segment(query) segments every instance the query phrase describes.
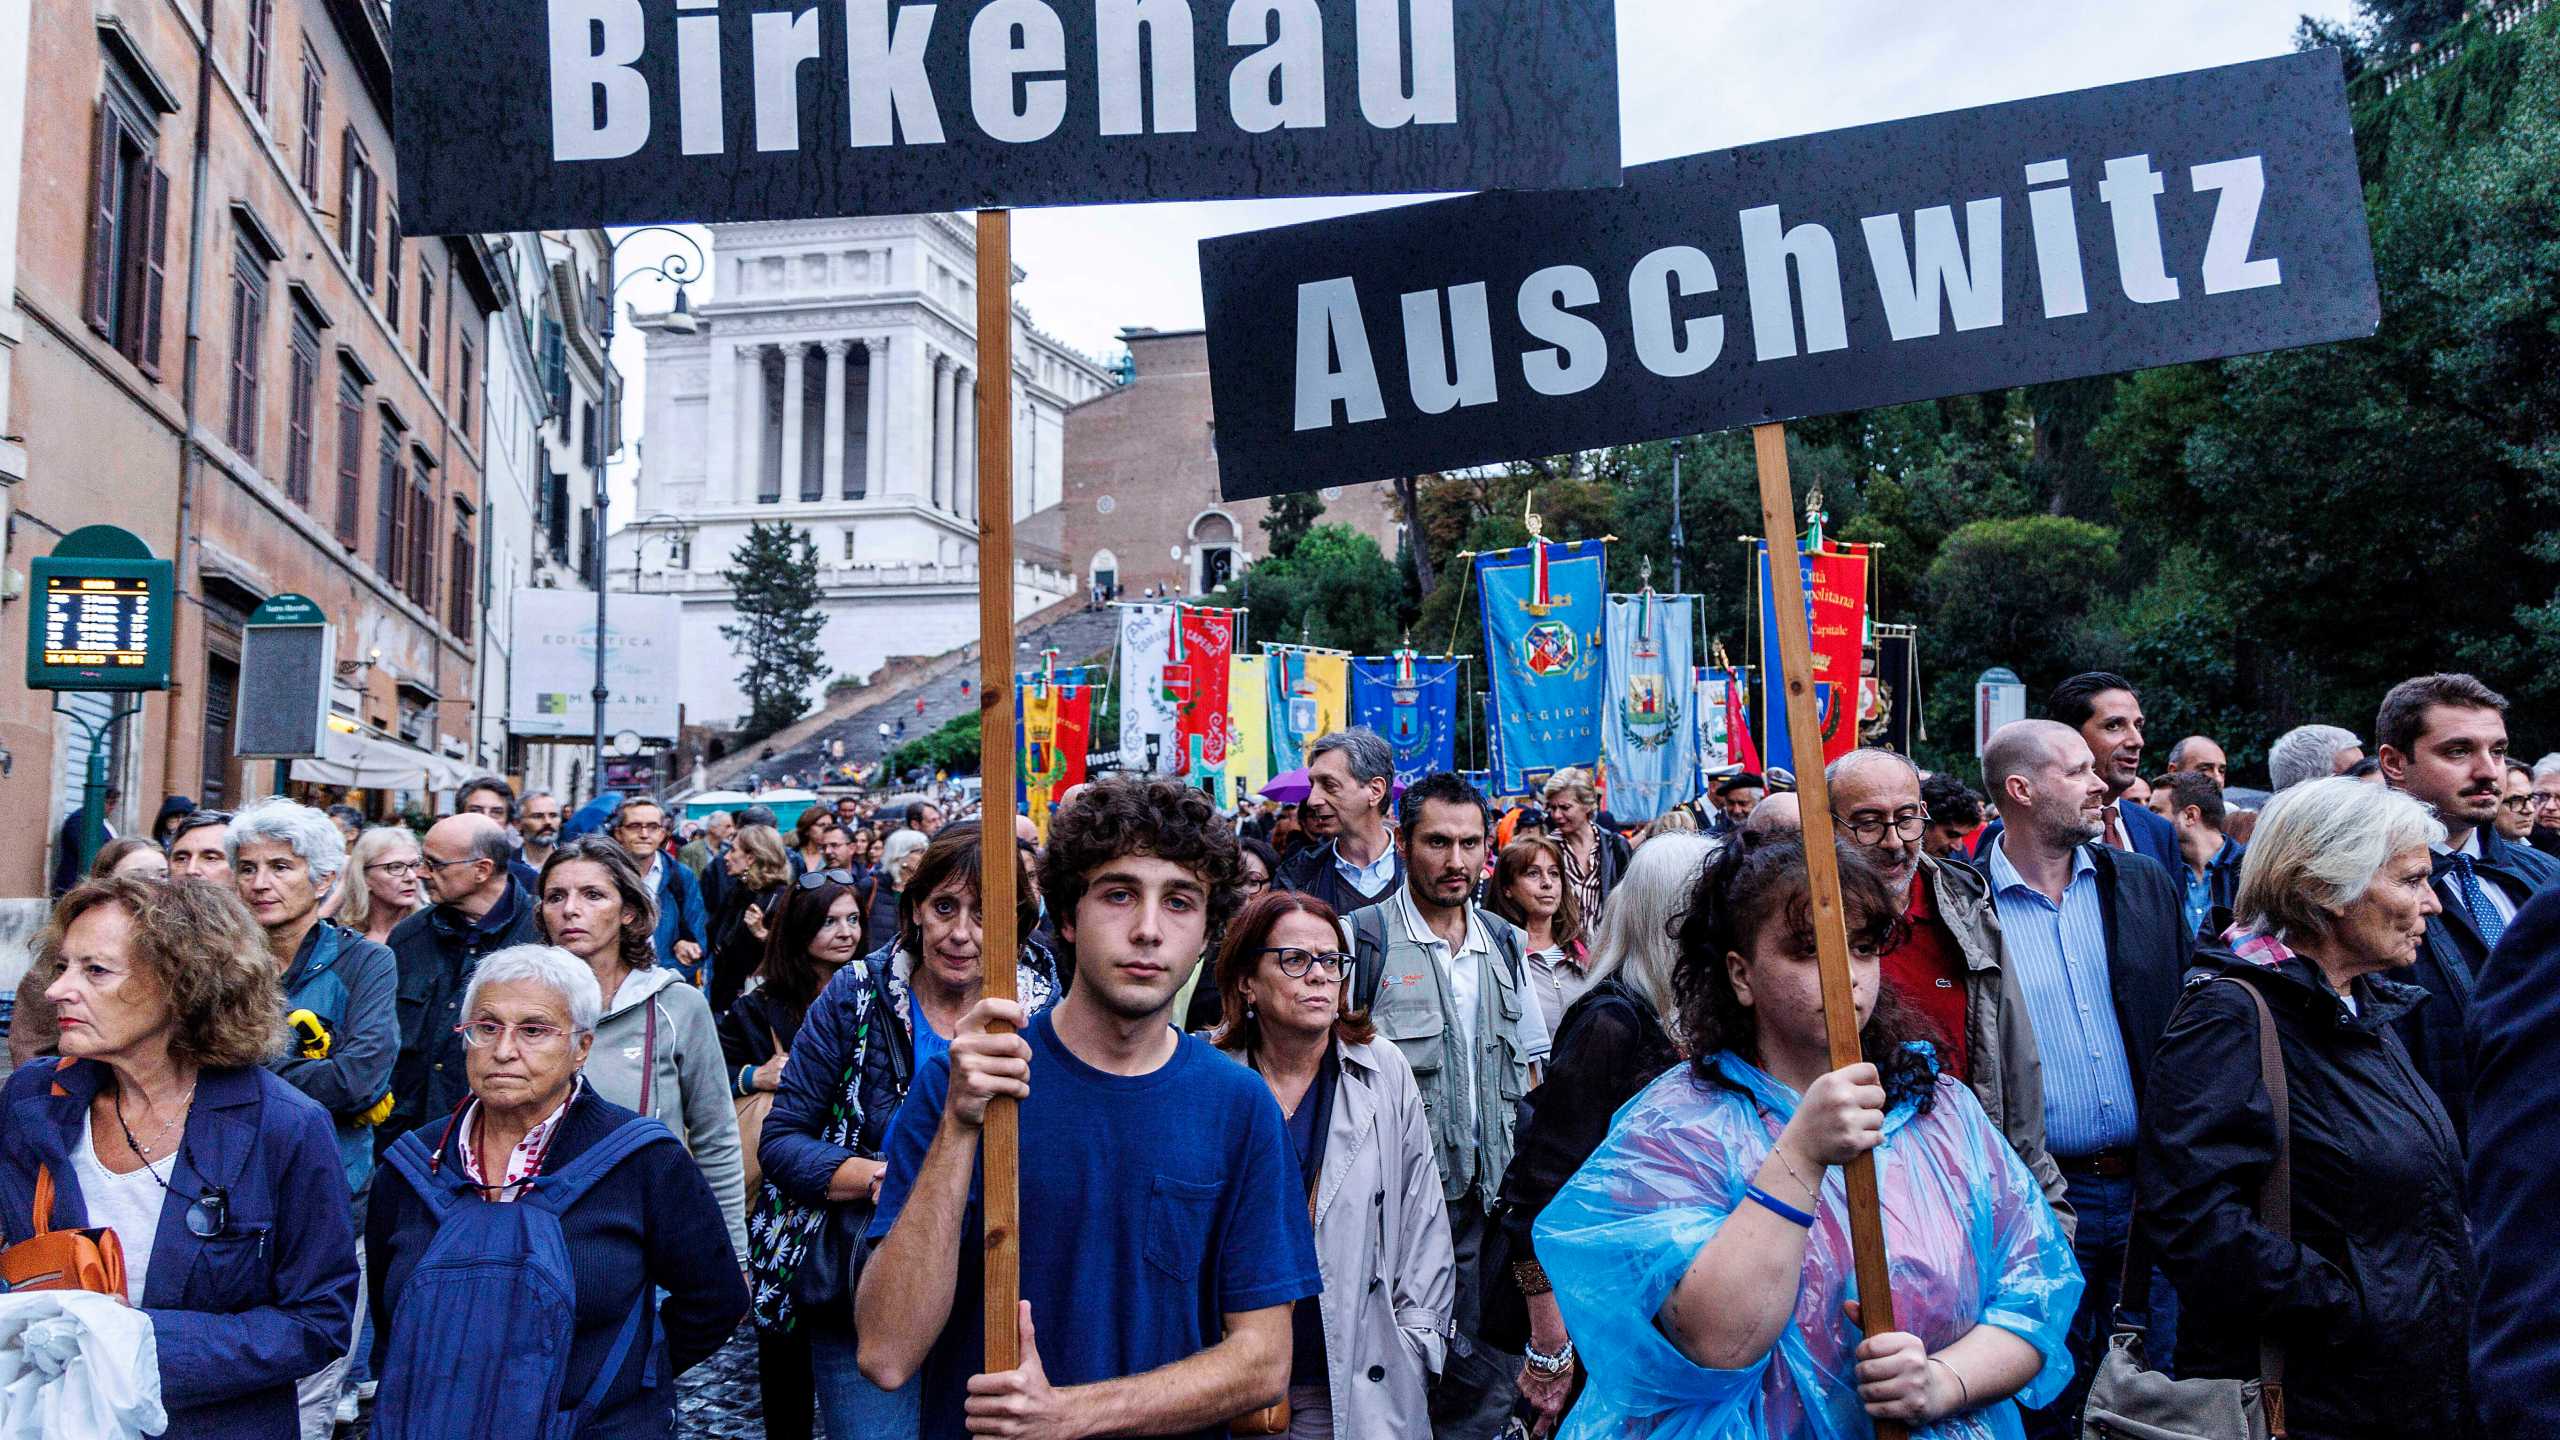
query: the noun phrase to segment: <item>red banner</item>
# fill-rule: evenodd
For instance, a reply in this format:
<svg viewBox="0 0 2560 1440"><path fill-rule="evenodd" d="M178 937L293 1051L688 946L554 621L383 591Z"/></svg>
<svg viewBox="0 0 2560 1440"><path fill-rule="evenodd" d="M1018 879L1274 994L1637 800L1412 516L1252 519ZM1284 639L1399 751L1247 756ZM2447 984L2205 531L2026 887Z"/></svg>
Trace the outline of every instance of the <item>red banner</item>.
<svg viewBox="0 0 2560 1440"><path fill-rule="evenodd" d="M1810 575L1809 612L1813 676L1817 689L1828 686L1833 697L1858 695L1866 631L1869 554L1865 545L1853 545L1841 550L1823 549L1807 557ZM1837 759L1858 747L1858 728L1852 715L1825 716L1824 763Z"/></svg>
<svg viewBox="0 0 2560 1440"><path fill-rule="evenodd" d="M1017 722L1020 750L1017 768L1017 791L1044 844L1050 819L1058 796L1086 779L1093 692L1087 684L1045 680L1036 675L1016 682ZM1080 678L1086 672L1075 670L1061 673Z"/></svg>
<svg viewBox="0 0 2560 1440"><path fill-rule="evenodd" d="M1235 612L1225 609L1180 607L1164 674L1165 691L1176 717L1177 763L1169 767L1176 774L1191 776L1196 772L1215 771L1223 773L1226 759L1229 703L1228 687L1229 659L1234 647Z"/></svg>

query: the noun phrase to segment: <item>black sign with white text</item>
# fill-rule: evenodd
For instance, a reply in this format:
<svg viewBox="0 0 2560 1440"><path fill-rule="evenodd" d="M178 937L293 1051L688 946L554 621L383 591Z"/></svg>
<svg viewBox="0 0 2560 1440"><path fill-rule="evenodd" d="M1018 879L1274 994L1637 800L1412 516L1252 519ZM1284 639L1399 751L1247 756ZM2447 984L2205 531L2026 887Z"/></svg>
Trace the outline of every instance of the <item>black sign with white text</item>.
<svg viewBox="0 0 2560 1440"><path fill-rule="evenodd" d="M403 0L392 9L401 214L410 234L1165 200L1610 186L1620 177L1614 0Z"/></svg>
<svg viewBox="0 0 2560 1440"><path fill-rule="evenodd" d="M1200 253L1223 493L1237 499L2371 335L2381 315L2339 56L2319 52L1762 144L1627 169L1623 189L1566 195L1479 195L1203 241Z"/></svg>

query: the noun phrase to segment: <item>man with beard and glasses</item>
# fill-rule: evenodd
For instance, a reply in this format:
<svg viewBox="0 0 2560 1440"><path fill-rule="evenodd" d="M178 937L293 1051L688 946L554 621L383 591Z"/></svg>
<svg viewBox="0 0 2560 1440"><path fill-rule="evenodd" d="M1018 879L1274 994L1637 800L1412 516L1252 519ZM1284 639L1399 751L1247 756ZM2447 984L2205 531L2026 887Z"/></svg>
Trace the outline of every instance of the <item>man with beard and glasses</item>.
<svg viewBox="0 0 2560 1440"><path fill-rule="evenodd" d="M2051 1405L2026 1414L2026 1428L2038 1440L2077 1438L2090 1374L2105 1348L2134 1217L2135 1154L2144 1081L2194 949L2177 888L2168 871L2150 859L2101 844L2112 789L2081 730L2054 721L2026 719L2000 727L1984 750L1984 782L2008 824L1983 852L1997 924L2040 1055L2047 1146L2062 1174L2075 1226L2073 1241L2087 1284L2068 1337L2076 1371L2071 1386ZM2174 1363L2175 1296L2164 1282L2152 1284L2147 1349L2149 1363L2165 1369Z"/></svg>
<svg viewBox="0 0 2560 1440"><path fill-rule="evenodd" d="M2560 860L2503 838L2494 827L2506 783L2506 699L2469 674L2441 673L2404 680L2385 695L2376 717L2376 753L2384 782L2433 807L2448 834L2434 849L2434 883L2444 909L2428 919L2425 943L2407 977L2431 996L2398 1022L2401 1037L2422 1077L2430 1083L2459 1134L2467 1134L2471 1083L2462 1035L2475 981L2519 908L2536 894L2560 884Z"/></svg>
<svg viewBox="0 0 2560 1440"><path fill-rule="evenodd" d="M1908 758L1894 751L1862 747L1826 767L1835 823L1841 835L1859 846L1893 892L1905 898L1901 932L1882 956L1883 981L1932 1022L1942 1038L1940 1067L1965 1081L2043 1189L2068 1231L2072 1221L2061 1175L2046 1148L2041 1066L2036 1041L1982 873L1954 856L1931 855L1925 845L1933 819L1924 801L1922 775Z"/></svg>
<svg viewBox="0 0 2560 1440"><path fill-rule="evenodd" d="M1457 1275L1448 1352L1430 1402L1438 1436L1466 1440L1498 1434L1512 1406L1521 1360L1481 1340L1485 1290L1484 1257L1489 1215L1514 1151L1517 1102L1538 1084L1551 1042L1543 1011L1527 987L1524 938L1514 925L1472 903L1483 864L1488 806L1480 792L1456 773L1440 772L1416 781L1399 801L1398 841L1405 881L1391 896L1346 918L1355 966L1347 1008L1367 1011L1381 1036L1396 1043L1415 1071L1428 1114L1448 1212Z"/></svg>
<svg viewBox="0 0 2560 1440"><path fill-rule="evenodd" d="M1036 1019L1017 1002L983 998L964 1015L948 1051L923 1062L893 1124L856 1307L861 1372L889 1390L922 1373L922 1440L957 1440L966 1434L1151 1434L1224 1440L1227 1421L1283 1398L1292 1368L1291 1307L1322 1289L1307 1201L1280 1108L1260 1076L1169 1024L1178 994L1242 896L1238 841L1206 795L1168 779L1095 782L1055 816L1039 876L1073 987ZM980 1374L984 1350L978 1157L986 1107L998 1097L1020 1102L1020 1365L1002 1374Z"/></svg>

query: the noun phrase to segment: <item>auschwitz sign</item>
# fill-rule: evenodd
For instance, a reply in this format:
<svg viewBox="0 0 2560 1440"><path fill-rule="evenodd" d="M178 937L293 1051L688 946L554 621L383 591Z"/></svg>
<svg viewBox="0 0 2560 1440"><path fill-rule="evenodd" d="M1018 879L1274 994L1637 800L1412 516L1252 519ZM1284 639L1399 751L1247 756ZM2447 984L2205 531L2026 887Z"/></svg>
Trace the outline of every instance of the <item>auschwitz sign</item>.
<svg viewBox="0 0 2560 1440"><path fill-rule="evenodd" d="M411 234L669 221L720 221L1133 201L1616 185L1620 174L1613 0L816 0L404 0L394 8L395 112L402 213Z"/></svg>
<svg viewBox="0 0 2560 1440"><path fill-rule="evenodd" d="M1623 189L1565 196L1480 195L1201 242L1222 491L1234 499L2369 335L2380 311L2339 59L2325 51L1776 142L1628 169Z"/></svg>

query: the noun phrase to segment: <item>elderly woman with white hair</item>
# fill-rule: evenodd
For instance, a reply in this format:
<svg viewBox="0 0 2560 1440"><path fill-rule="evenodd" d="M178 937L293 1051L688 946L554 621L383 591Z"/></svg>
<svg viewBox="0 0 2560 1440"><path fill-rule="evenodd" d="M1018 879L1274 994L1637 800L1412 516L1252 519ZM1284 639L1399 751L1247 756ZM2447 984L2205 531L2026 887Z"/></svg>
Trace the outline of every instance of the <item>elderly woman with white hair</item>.
<svg viewBox="0 0 2560 1440"><path fill-rule="evenodd" d="M376 1428L401 1433L552 1436L564 1440L673 1435L675 1377L715 1352L747 1311L748 1297L720 1206L702 1172L670 1129L603 1099L582 1077L604 1000L589 964L559 947L522 944L487 955L474 970L461 1007L471 1101L440 1127L409 1132L389 1149L368 1222L367 1247L375 1326ZM456 1411L474 1417L464 1431L450 1425Z"/></svg>
<svg viewBox="0 0 2560 1440"><path fill-rule="evenodd" d="M2425 996L2389 975L2413 964L2438 901L2431 885L2431 849L2446 833L2427 807L2401 792L2331 777L2288 787L2266 808L2243 866L2228 949L2204 952L2160 1043L2141 1120L2137 1224L2179 1291L2178 1373L2183 1377L2260 1378L2263 1346L2283 1355L2285 1412L2299 1440L2459 1433L2466 1413L2466 1347L2475 1284L2464 1210L2464 1154L2447 1115L2413 1065L2392 1023ZM2260 1040L2270 1028L2280 1054L2288 1108L2280 1121L2262 1078ZM2281 1160L2290 1160L2289 1215L2261 1209L2262 1188Z"/></svg>
<svg viewBox="0 0 2560 1440"><path fill-rule="evenodd" d="M1680 1059L1673 978L1680 954L1675 932L1700 875L1718 846L1696 832L1668 832L1636 848L1593 945L1587 978L1562 1015L1542 1085L1530 1096L1501 1192L1503 1229L1508 1240L1513 1286L1496 1288L1495 1295L1525 1297L1524 1313L1513 1312L1505 1329L1493 1327L1507 1306L1487 1300L1488 1338L1508 1350L1521 1342L1508 1328L1524 1326L1528 1359L1518 1380L1523 1397L1544 1417L1538 1433L1551 1433L1573 1390L1578 1366L1560 1308L1532 1251L1531 1228L1548 1203L1605 1139L1615 1112Z"/></svg>

